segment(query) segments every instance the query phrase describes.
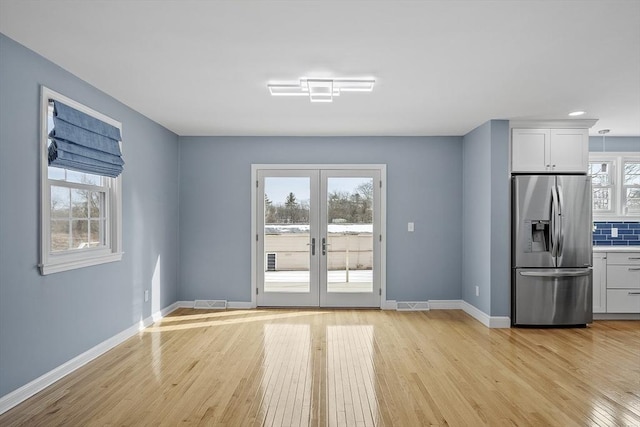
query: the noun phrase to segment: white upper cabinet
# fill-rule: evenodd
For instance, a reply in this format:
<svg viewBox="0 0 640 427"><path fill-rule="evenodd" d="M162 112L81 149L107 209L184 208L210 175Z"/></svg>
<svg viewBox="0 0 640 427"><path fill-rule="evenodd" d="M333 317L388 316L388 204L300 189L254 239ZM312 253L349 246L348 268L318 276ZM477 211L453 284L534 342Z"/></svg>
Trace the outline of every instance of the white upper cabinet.
<svg viewBox="0 0 640 427"><path fill-rule="evenodd" d="M549 171L548 165L550 164L550 129L512 129L512 172L540 172Z"/></svg>
<svg viewBox="0 0 640 427"><path fill-rule="evenodd" d="M511 147L512 159L512 172L537 173L560 173L564 172L577 173L586 173L588 168L588 129L527 129L513 128L512 133L512 143Z"/></svg>
<svg viewBox="0 0 640 427"><path fill-rule="evenodd" d="M551 129L551 138L550 143L551 147L550 158L550 162L554 172L575 172L586 173L588 169L588 149L588 139L589 137L587 129Z"/></svg>

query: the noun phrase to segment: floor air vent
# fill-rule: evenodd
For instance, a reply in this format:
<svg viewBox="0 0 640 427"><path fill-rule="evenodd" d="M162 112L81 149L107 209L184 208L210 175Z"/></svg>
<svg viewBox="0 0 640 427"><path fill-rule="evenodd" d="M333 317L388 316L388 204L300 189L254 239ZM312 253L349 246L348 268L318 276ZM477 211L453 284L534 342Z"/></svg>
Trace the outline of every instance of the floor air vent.
<svg viewBox="0 0 640 427"><path fill-rule="evenodd" d="M267 253L267 271L276 271L276 253Z"/></svg>
<svg viewBox="0 0 640 427"><path fill-rule="evenodd" d="M194 308L199 309L227 309L227 300L195 300Z"/></svg>
<svg viewBox="0 0 640 427"><path fill-rule="evenodd" d="M424 301L399 301L395 304L397 305L396 310L399 311L422 311L429 310L429 306L428 302Z"/></svg>

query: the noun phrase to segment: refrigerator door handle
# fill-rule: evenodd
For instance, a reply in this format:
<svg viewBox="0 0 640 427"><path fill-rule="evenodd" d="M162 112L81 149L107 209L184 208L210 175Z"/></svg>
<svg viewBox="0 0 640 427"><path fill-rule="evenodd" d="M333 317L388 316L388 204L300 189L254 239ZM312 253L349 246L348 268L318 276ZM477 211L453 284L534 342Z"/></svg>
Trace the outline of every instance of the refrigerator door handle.
<svg viewBox="0 0 640 427"><path fill-rule="evenodd" d="M559 227L558 228L558 241L557 256L561 256L563 252L564 236L564 222L562 217L564 206L563 189L561 185L557 185L558 203L558 213L557 211Z"/></svg>
<svg viewBox="0 0 640 427"><path fill-rule="evenodd" d="M551 256L555 258L558 254L558 241L559 237L557 220L558 210L558 196L556 192L556 188L554 185L551 189L552 202L551 207Z"/></svg>
<svg viewBox="0 0 640 427"><path fill-rule="evenodd" d="M589 268L585 270L580 270L553 272L524 271L519 273L521 276L530 277L576 277L585 276L589 275L591 271Z"/></svg>

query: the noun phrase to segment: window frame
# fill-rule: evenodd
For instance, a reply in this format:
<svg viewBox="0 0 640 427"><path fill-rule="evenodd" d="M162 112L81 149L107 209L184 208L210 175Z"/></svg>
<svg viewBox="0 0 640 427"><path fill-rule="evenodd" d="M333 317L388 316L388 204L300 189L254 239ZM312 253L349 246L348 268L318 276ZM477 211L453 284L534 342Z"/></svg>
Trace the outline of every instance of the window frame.
<svg viewBox="0 0 640 427"><path fill-rule="evenodd" d="M48 126L49 100L56 100L114 126L119 128L122 134L122 124L115 120L44 86L41 86L39 152L40 150L40 262L39 266L41 275L46 275L59 272L122 260L122 174L116 178L103 177L104 185L99 187L105 189L105 245L95 248L71 249L67 251L53 252L51 248L51 186L59 186L84 189L88 185L72 183L48 178Z"/></svg>
<svg viewBox="0 0 640 427"><path fill-rule="evenodd" d="M624 186L624 166L625 162L636 162L640 161L640 152L591 152L589 155L589 163L609 163L612 168L611 178L612 200L612 209L606 212L593 210L593 219L597 221L635 221L640 220L640 212L633 211L629 212L625 209L626 197L625 189L630 186Z"/></svg>

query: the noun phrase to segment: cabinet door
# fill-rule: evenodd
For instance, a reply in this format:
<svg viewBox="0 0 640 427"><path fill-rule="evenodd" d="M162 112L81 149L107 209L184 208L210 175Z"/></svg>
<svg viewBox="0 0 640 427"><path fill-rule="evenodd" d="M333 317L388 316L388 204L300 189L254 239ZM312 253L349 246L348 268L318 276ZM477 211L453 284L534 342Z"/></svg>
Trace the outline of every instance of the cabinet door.
<svg viewBox="0 0 640 427"><path fill-rule="evenodd" d="M607 292L607 313L640 313L640 292L636 289L609 289Z"/></svg>
<svg viewBox="0 0 640 427"><path fill-rule="evenodd" d="M607 270L607 286L609 289L616 288L620 288L624 289L629 288L640 289L640 266L632 265L608 265Z"/></svg>
<svg viewBox="0 0 640 427"><path fill-rule="evenodd" d="M512 159L512 172L550 172L549 148L550 144L550 129L512 129L512 143L511 147Z"/></svg>
<svg viewBox="0 0 640 427"><path fill-rule="evenodd" d="M586 173L588 168L588 129L551 129L550 140L550 159L551 169L555 172L575 172Z"/></svg>
<svg viewBox="0 0 640 427"><path fill-rule="evenodd" d="M606 253L593 253L593 313L605 313L607 308L606 301L607 292L606 285L606 271L607 273L606 257Z"/></svg>
<svg viewBox="0 0 640 427"><path fill-rule="evenodd" d="M609 265L619 265L640 266L640 252L625 252L623 253L609 253L607 257Z"/></svg>

